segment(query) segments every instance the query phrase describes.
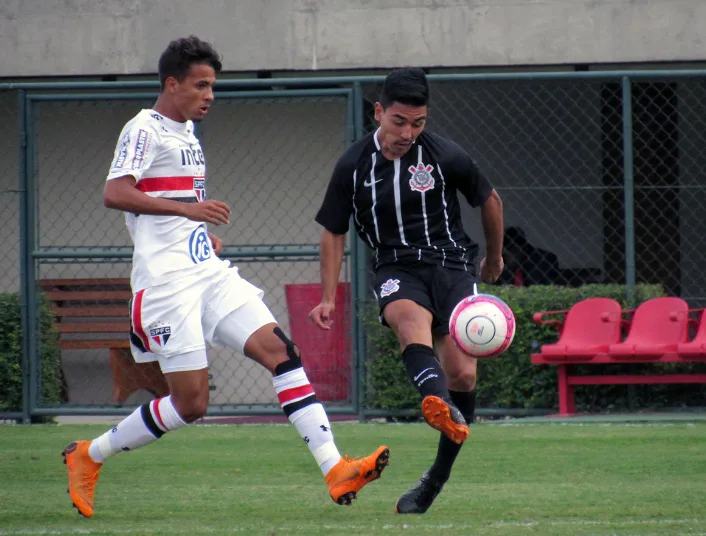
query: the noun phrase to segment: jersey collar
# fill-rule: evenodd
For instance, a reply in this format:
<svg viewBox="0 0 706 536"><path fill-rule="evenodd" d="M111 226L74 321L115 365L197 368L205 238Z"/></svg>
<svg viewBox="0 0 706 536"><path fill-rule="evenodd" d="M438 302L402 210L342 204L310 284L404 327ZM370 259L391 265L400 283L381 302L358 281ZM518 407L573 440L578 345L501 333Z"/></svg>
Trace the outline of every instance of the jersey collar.
<svg viewBox="0 0 706 536"><path fill-rule="evenodd" d="M168 127L174 130L189 133L193 130L191 126L191 121L182 122L178 122L171 119L159 113L152 109L148 110L151 114L155 114L161 117L161 121Z"/></svg>

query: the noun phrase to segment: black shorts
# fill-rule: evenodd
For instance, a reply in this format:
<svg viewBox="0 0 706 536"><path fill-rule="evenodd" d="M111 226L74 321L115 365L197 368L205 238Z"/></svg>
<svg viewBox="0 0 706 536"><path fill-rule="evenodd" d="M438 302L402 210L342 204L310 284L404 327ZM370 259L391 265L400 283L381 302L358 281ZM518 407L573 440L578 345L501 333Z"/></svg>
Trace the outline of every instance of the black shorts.
<svg viewBox="0 0 706 536"><path fill-rule="evenodd" d="M400 299L410 299L433 313L432 334L449 334L449 320L454 307L464 298L473 294L476 279L474 273L430 264L419 263L417 264L387 264L379 267L375 273L374 290L378 302L381 324L388 326L383 317L383 310L387 304Z"/></svg>

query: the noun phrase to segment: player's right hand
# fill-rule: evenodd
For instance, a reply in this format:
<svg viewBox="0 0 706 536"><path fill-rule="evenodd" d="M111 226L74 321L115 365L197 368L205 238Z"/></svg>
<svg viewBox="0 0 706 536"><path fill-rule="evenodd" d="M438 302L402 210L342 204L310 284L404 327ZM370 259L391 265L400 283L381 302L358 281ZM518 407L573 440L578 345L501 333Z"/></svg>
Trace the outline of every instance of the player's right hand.
<svg viewBox="0 0 706 536"><path fill-rule="evenodd" d="M232 211L227 204L216 200L206 200L206 201L185 205L186 217L190 220L200 222L204 222L216 225L229 224L229 217Z"/></svg>
<svg viewBox="0 0 706 536"><path fill-rule="evenodd" d="M502 257L495 259L490 259L485 257L481 260L480 267L480 275L482 280L487 283L493 283L498 280L504 269L504 262Z"/></svg>
<svg viewBox="0 0 706 536"><path fill-rule="evenodd" d="M318 327L324 330L330 330L331 328L333 314L335 310L335 306L333 302L322 302L318 305L310 312L309 316L315 324Z"/></svg>

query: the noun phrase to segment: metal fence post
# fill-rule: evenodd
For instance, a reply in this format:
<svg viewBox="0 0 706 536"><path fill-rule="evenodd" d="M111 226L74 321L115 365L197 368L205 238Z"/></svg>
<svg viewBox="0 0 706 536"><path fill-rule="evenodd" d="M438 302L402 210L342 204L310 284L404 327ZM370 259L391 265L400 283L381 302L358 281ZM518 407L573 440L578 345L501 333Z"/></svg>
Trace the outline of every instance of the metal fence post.
<svg viewBox="0 0 706 536"><path fill-rule="evenodd" d="M365 246L359 238L352 226L350 235L351 247L351 254L355 271L351 278L356 281L356 293L354 297L357 306L354 314L358 317L356 339L358 370L357 398L358 405L355 409L361 422L365 421L365 391L364 387L365 381L365 362L367 353L366 345L365 322L360 313L363 312L366 298L366 263ZM361 139L365 135L363 105L363 94L360 80L353 83L354 123L354 130L355 140Z"/></svg>
<svg viewBox="0 0 706 536"><path fill-rule="evenodd" d="M21 346L22 394L22 419L25 424L31 422L30 413L30 386L29 331L29 319L30 309L28 301L28 291L30 284L27 275L27 266L32 250L28 247L27 236L27 140L26 91L22 89L18 91L18 110L20 143L19 144L18 179L19 201L19 228L20 234L19 238L20 288Z"/></svg>
<svg viewBox="0 0 706 536"><path fill-rule="evenodd" d="M360 351L360 340L358 335L360 331L359 305L357 299L359 282L356 276L358 269L358 260L357 253L358 245L355 235L352 231L348 236L348 245L350 252L350 270L351 274L350 281L350 297L349 295L351 326L351 400L353 412L358 413L360 406L359 396L360 392L359 386L361 382L361 363L362 355ZM347 113L344 139L346 148L356 140L356 101L354 93L348 98ZM353 218L349 227L353 229Z"/></svg>
<svg viewBox="0 0 706 536"><path fill-rule="evenodd" d="M26 202L23 208L25 215L24 221L25 243L24 261L25 285L23 289L26 297L27 311L25 331L28 368L28 408L29 418L33 416L37 404L40 381L40 368L36 335L37 305L38 307L35 282L35 266L34 251L36 247L36 225L37 189L35 178L35 130L32 98L27 97L24 107L25 146L24 193Z"/></svg>
<svg viewBox="0 0 706 536"><path fill-rule="evenodd" d="M628 305L633 307L635 300L636 269L635 262L634 190L633 145L632 88L632 82L629 76L622 76L622 83L623 144L624 193L625 237L625 267L626 297Z"/></svg>

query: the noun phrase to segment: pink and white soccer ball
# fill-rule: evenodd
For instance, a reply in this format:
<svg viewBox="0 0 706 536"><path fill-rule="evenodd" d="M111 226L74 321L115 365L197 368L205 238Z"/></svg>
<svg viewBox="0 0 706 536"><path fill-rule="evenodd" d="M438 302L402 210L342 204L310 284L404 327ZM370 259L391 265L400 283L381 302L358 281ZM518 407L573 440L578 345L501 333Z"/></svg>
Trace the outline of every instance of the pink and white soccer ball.
<svg viewBox="0 0 706 536"><path fill-rule="evenodd" d="M516 325L513 312L505 302L496 296L485 294L475 294L464 299L456 305L451 315L449 325L451 336L461 350L472 357L481 358L499 356L508 349L514 338Z"/></svg>

